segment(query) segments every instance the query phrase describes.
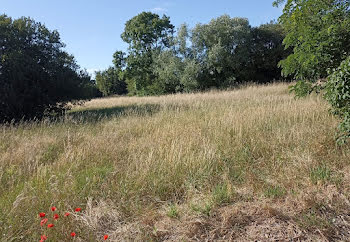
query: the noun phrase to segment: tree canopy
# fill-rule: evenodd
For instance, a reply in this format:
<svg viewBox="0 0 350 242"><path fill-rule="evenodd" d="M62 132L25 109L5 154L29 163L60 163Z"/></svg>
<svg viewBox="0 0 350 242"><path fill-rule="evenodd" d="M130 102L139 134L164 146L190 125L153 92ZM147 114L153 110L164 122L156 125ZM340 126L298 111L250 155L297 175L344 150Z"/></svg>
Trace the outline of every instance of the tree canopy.
<svg viewBox="0 0 350 242"><path fill-rule="evenodd" d="M32 19L23 17L15 20L5 15L0 15L0 22L0 121L4 122L14 120L40 118L46 113L59 112L65 109L68 101L83 99L88 98L91 93L92 83L86 72L80 71L73 57L63 50L65 46L61 41L58 31L49 31L43 24L36 22Z"/></svg>
<svg viewBox="0 0 350 242"><path fill-rule="evenodd" d="M273 22L257 27L251 27L248 20L244 18L232 18L226 15L213 19L208 24L197 24L192 30L185 24L180 25L176 33L168 15L160 16L150 12L143 12L126 22L124 31L121 37L129 45L127 54L120 52L115 52L113 63L122 75L127 85L129 95L156 95L177 92L203 90L210 88L229 88L247 82L265 83L271 81L281 79L281 70L276 64L290 53L290 49L284 50L282 43L285 35L281 25ZM112 75L104 75L104 82L101 73L97 73L98 83L106 82L111 88L116 79ZM99 88L105 95L116 94L115 90L106 92Z"/></svg>
<svg viewBox="0 0 350 242"><path fill-rule="evenodd" d="M328 75L327 70L338 67L342 61L349 55L350 47L350 2L347 0L290 0L284 1L280 0L273 3L276 5L285 3L282 16L279 19L287 34L284 40L284 45L288 48L293 48L293 53L280 62L283 72L285 76L291 75L297 79L314 81L320 78L324 78Z"/></svg>

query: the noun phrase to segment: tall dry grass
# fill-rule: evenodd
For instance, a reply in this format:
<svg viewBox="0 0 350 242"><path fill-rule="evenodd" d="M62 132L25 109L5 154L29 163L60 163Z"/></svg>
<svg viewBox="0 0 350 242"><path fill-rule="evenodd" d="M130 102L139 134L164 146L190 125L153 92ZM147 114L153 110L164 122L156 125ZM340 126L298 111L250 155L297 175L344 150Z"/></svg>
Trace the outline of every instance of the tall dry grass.
<svg viewBox="0 0 350 242"><path fill-rule="evenodd" d="M255 235L251 226L254 221L234 222L224 230L220 226L228 221L224 207L237 212L230 215L236 217L244 211L251 217L275 218L281 213L308 238L341 239L347 234L340 228L350 228L348 216L339 227L333 220L339 216L345 216L350 194L350 146L337 147L334 138L338 121L329 114L327 105L319 95L297 100L287 91L287 84L275 84L264 86L253 86L231 91L217 91L195 94L180 94L157 97L117 97L96 99L76 108L63 119L55 122L43 121L1 127L0 140L0 235L3 241L32 241L40 238L37 214L53 205L70 212L75 207L83 207L84 213L76 216L68 228L62 226L48 234L58 241L68 240L67 234L75 230L80 241L96 241L105 233L111 234L111 240L188 240L200 238L204 240L249 238L259 239L260 234ZM226 218L203 228L186 230L183 224L191 224L199 218L206 222L221 216ZM247 212L251 207L275 212L268 216ZM234 232L213 234L209 228L217 229ZM322 207L334 209L327 213L322 213ZM330 194L338 198L327 198Z"/></svg>

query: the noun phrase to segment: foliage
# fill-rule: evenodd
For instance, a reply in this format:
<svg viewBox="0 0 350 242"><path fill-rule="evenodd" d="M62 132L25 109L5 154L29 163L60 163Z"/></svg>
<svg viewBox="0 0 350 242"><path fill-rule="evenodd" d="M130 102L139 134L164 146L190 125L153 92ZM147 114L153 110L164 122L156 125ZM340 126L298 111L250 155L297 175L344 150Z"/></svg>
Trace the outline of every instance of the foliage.
<svg viewBox="0 0 350 242"><path fill-rule="evenodd" d="M279 20L287 33L284 42L286 48L293 48L293 53L279 63L283 69L283 73L286 77L290 75L297 79L313 81L327 76L327 69L338 67L341 61L345 59L349 54L350 46L350 2L347 0L292 0L283 1L275 1L275 5L281 4L285 2L283 13Z"/></svg>
<svg viewBox="0 0 350 242"><path fill-rule="evenodd" d="M184 68L183 72L181 76L180 82L182 86L184 92L189 92L193 91L198 90L199 86L199 84L198 80L201 73L201 67L199 63L196 60L192 59L186 59L184 62Z"/></svg>
<svg viewBox="0 0 350 242"><path fill-rule="evenodd" d="M173 93L181 91L182 89L180 82L180 79L182 75L184 66L183 63L179 57L175 55L171 50L161 52L155 59L154 62L154 72L157 77L158 86L159 90L158 89L158 94L169 93Z"/></svg>
<svg viewBox="0 0 350 242"><path fill-rule="evenodd" d="M340 125L341 136L340 136L338 141L342 143L347 139L345 138L350 138L350 57L343 61L337 69L336 69L329 75L328 80L326 87L326 95L325 93L326 98L331 105L333 113L341 118L342 121Z"/></svg>
<svg viewBox="0 0 350 242"><path fill-rule="evenodd" d="M278 67L278 62L286 57L292 53L290 47L285 50L283 44L283 40L285 36L285 32L280 24L272 22L251 29L251 36L247 43L249 51L249 56L246 75L243 80L251 80L257 83L266 83L275 80L282 80L281 72L281 68Z"/></svg>
<svg viewBox="0 0 350 242"><path fill-rule="evenodd" d="M134 51L141 52L152 50L157 48L161 48L169 46L174 27L170 22L170 18L164 15L161 19L158 14L156 14L149 12L143 12L126 22L124 31L121 36L124 41L130 45L129 49Z"/></svg>
<svg viewBox="0 0 350 242"><path fill-rule="evenodd" d="M153 73L153 68L154 58L164 49L168 48L171 44L174 26L170 22L170 18L164 15L161 19L157 14L149 12L143 12L128 21L125 25L125 29L121 36L124 41L129 44L129 54L126 60L127 62L126 74L128 85L128 90L133 94L146 95L155 94L159 94L159 87L156 81L156 77Z"/></svg>
<svg viewBox="0 0 350 242"><path fill-rule="evenodd" d="M284 40L285 48L293 48L293 53L280 62L285 76L290 75L299 80L291 89L295 92L297 96L304 96L310 93L314 90L319 90L320 86L318 83L314 84L318 79L327 77L330 74L326 83L326 98L332 106L334 113L339 116L342 120L340 127L342 134L338 142L344 142L346 137L350 137L349 86L349 59L345 60L350 54L350 0L280 0L273 3L277 5L285 3L283 15L279 18L287 34ZM334 70L333 74L328 70Z"/></svg>
<svg viewBox="0 0 350 242"><path fill-rule="evenodd" d="M123 71L127 84L127 88L130 95L155 95L179 92L188 92L213 88L225 88L251 81L262 83L281 79L281 70L277 67L277 63L289 54L290 50L285 51L282 45L282 41L285 36L280 24L271 23L252 29L247 19L241 18L232 18L228 15L224 15L212 20L207 24L197 24L193 29L189 29L187 25L183 24L178 28L177 35L174 35L174 27L170 22L170 18L166 16L160 17L156 14L144 12L127 21L122 37L125 42L129 44L128 54L125 58L125 67Z"/></svg>
<svg viewBox="0 0 350 242"><path fill-rule="evenodd" d="M209 24L197 24L195 28L192 31L192 49L195 59L200 63L203 74L201 80L199 80L200 87L203 89L211 87L227 87L235 84L236 79L242 78L243 73L245 70L245 64L248 60L247 49L243 47L250 33L250 26L248 20L243 18L231 18L227 15L224 15L216 19L211 20Z"/></svg>
<svg viewBox="0 0 350 242"><path fill-rule="evenodd" d="M126 64L125 53L121 51L116 51L113 55L113 62L114 66L107 69L103 71L96 71L96 85L97 87L103 95L103 96L107 96L115 94L122 95L127 93L127 85L125 79L125 68Z"/></svg>
<svg viewBox="0 0 350 242"><path fill-rule="evenodd" d="M96 72L96 84L99 90L102 92L103 96L106 96L114 94L122 95L127 93L126 84L122 75L122 72L120 72L114 67L109 67L107 70L101 71Z"/></svg>
<svg viewBox="0 0 350 242"><path fill-rule="evenodd" d="M89 98L92 83L89 76L83 71L79 72L78 67L73 57L62 50L64 46L57 31L50 31L43 25L29 18L20 18L15 20L5 15L0 15L0 22L0 121L18 121L22 119L30 119L42 117L45 113L60 112L64 111L67 107L67 102L84 98Z"/></svg>
<svg viewBox="0 0 350 242"><path fill-rule="evenodd" d="M187 24L183 24L178 28L177 32L177 36L175 38L175 45L176 51L180 57L181 55L182 59L184 59L190 57L192 53L192 51L190 47L188 47L188 41L190 41L190 31Z"/></svg>
<svg viewBox="0 0 350 242"><path fill-rule="evenodd" d="M296 98L300 98L305 97L311 93L313 89L312 88L313 86L311 82L307 81L303 81L299 80L293 85L289 86L289 88L290 92L294 92L296 97Z"/></svg>

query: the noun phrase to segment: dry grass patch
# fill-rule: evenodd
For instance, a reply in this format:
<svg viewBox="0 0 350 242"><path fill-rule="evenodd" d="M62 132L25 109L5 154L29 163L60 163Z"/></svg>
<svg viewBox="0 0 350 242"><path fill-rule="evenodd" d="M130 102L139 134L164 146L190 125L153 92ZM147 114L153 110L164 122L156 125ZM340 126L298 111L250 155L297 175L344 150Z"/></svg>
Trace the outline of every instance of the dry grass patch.
<svg viewBox="0 0 350 242"><path fill-rule="evenodd" d="M62 120L54 122L44 121L0 128L0 232L5 241L34 240L40 237L37 213L53 205L67 209L83 207L85 212L76 218L75 230L81 240L96 241L105 233L111 234L111 240L230 240L314 239L327 240L345 240L348 220L350 152L350 145L337 147L334 142L337 120L329 114L327 105L319 95L297 100L287 92L287 84L274 84L265 86L253 86L231 91L217 91L194 94L180 94L156 97L115 97L92 100L82 107L77 107ZM329 194L333 194L333 199L321 199Z"/></svg>

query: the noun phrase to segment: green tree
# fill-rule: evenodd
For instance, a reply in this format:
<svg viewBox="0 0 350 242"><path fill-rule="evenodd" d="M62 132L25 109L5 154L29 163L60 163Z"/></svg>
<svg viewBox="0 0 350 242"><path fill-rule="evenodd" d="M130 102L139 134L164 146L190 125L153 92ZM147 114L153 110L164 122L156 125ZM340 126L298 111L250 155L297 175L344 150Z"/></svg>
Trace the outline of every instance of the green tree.
<svg viewBox="0 0 350 242"><path fill-rule="evenodd" d="M275 80L279 80L283 79L281 75L281 70L278 66L279 61L286 58L287 56L291 54L291 48L284 49L283 42L285 35L282 25L272 22L271 23L252 28L251 33L250 39L246 43L249 50L249 55L247 68L247 72L244 78L247 81L253 81L257 83L264 83L269 82Z"/></svg>
<svg viewBox="0 0 350 242"><path fill-rule="evenodd" d="M339 117L340 117L342 121L339 126L340 130L340 135L338 141L343 144L346 140L346 139L350 138L350 57L346 58L337 69L333 70L328 79L325 96L331 105L333 113Z"/></svg>
<svg viewBox="0 0 350 242"><path fill-rule="evenodd" d="M127 93L126 84L123 76L123 72L122 72L115 67L110 67L104 71L100 71L96 72L96 84L98 88L103 95L103 96L107 96L115 94L122 95Z"/></svg>
<svg viewBox="0 0 350 242"><path fill-rule="evenodd" d="M243 18L231 18L227 15L224 15L216 19L211 20L209 24L198 24L192 31L192 49L194 57L201 66L202 72L199 82L201 88L203 89L211 87L226 87L234 85L238 79L242 79L245 66L248 61L248 50L245 48L241 48L243 44L249 37L251 28L247 19Z"/></svg>
<svg viewBox="0 0 350 242"><path fill-rule="evenodd" d="M127 86L125 80L125 74L126 60L125 53L121 51L116 51L113 55L113 62L114 66L107 69L103 71L96 72L96 84L98 88L103 95L103 96L107 96L115 94L122 95L127 93Z"/></svg>
<svg viewBox="0 0 350 242"><path fill-rule="evenodd" d="M172 93L185 91L186 92L196 91L199 87L198 79L200 75L201 71L200 66L193 57L192 52L191 46L188 46L190 39L190 31L186 24L182 24L177 32L177 36L175 36L173 40L173 47L163 51L155 57L154 65L153 69L154 73L157 77L158 88L160 93Z"/></svg>
<svg viewBox="0 0 350 242"><path fill-rule="evenodd" d="M342 61L349 55L350 47L350 2L347 0L279 0L274 2L274 6L285 3L282 16L278 19L287 33L284 42L285 48L293 48L293 53L279 63L283 70L285 76L291 75L298 80L309 81L314 81L320 78L324 78L328 75L327 70L338 67Z"/></svg>
<svg viewBox="0 0 350 242"><path fill-rule="evenodd" d="M170 50L167 50L162 52L155 58L154 63L154 72L157 77L158 89L158 94L173 93L182 91L180 80L183 73L183 68L184 68L182 60L177 56L176 56L174 52Z"/></svg>
<svg viewBox="0 0 350 242"><path fill-rule="evenodd" d="M92 84L90 78L83 72L79 72L79 68L72 56L63 51L64 44L62 43L58 32L49 30L43 25L29 18L20 18L15 20L2 14L0 17L0 121L4 122L14 120L41 118L45 113L60 112L64 111L67 107L67 102L88 97L87 87Z"/></svg>
<svg viewBox="0 0 350 242"><path fill-rule="evenodd" d="M183 59L188 58L192 56L192 52L190 47L188 47L188 43L190 40L190 31L187 24L183 24L178 28L177 32L177 36L175 38L175 50L182 58Z"/></svg>
<svg viewBox="0 0 350 242"><path fill-rule="evenodd" d="M130 44L129 49L132 51L141 52L145 52L156 49L160 48L169 47L172 37L174 26L170 22L170 18L165 15L160 19L159 15L151 12L143 12L126 22L124 31L121 36L126 43Z"/></svg>
<svg viewBox="0 0 350 242"><path fill-rule="evenodd" d="M194 91L199 89L199 80L201 73L201 67L199 63L194 59L185 59L183 63L184 63L183 71L180 79L180 83L184 92L189 92Z"/></svg>
<svg viewBox="0 0 350 242"><path fill-rule="evenodd" d="M152 69L155 57L158 56L161 51L171 46L174 29L174 27L170 22L170 18L164 15L161 19L157 14L149 12L143 12L126 22L124 31L121 36L124 41L129 44L129 54L126 60L127 64L126 71L126 75L129 92L133 94L145 95L154 94L159 94L159 87L157 81L157 77Z"/></svg>

